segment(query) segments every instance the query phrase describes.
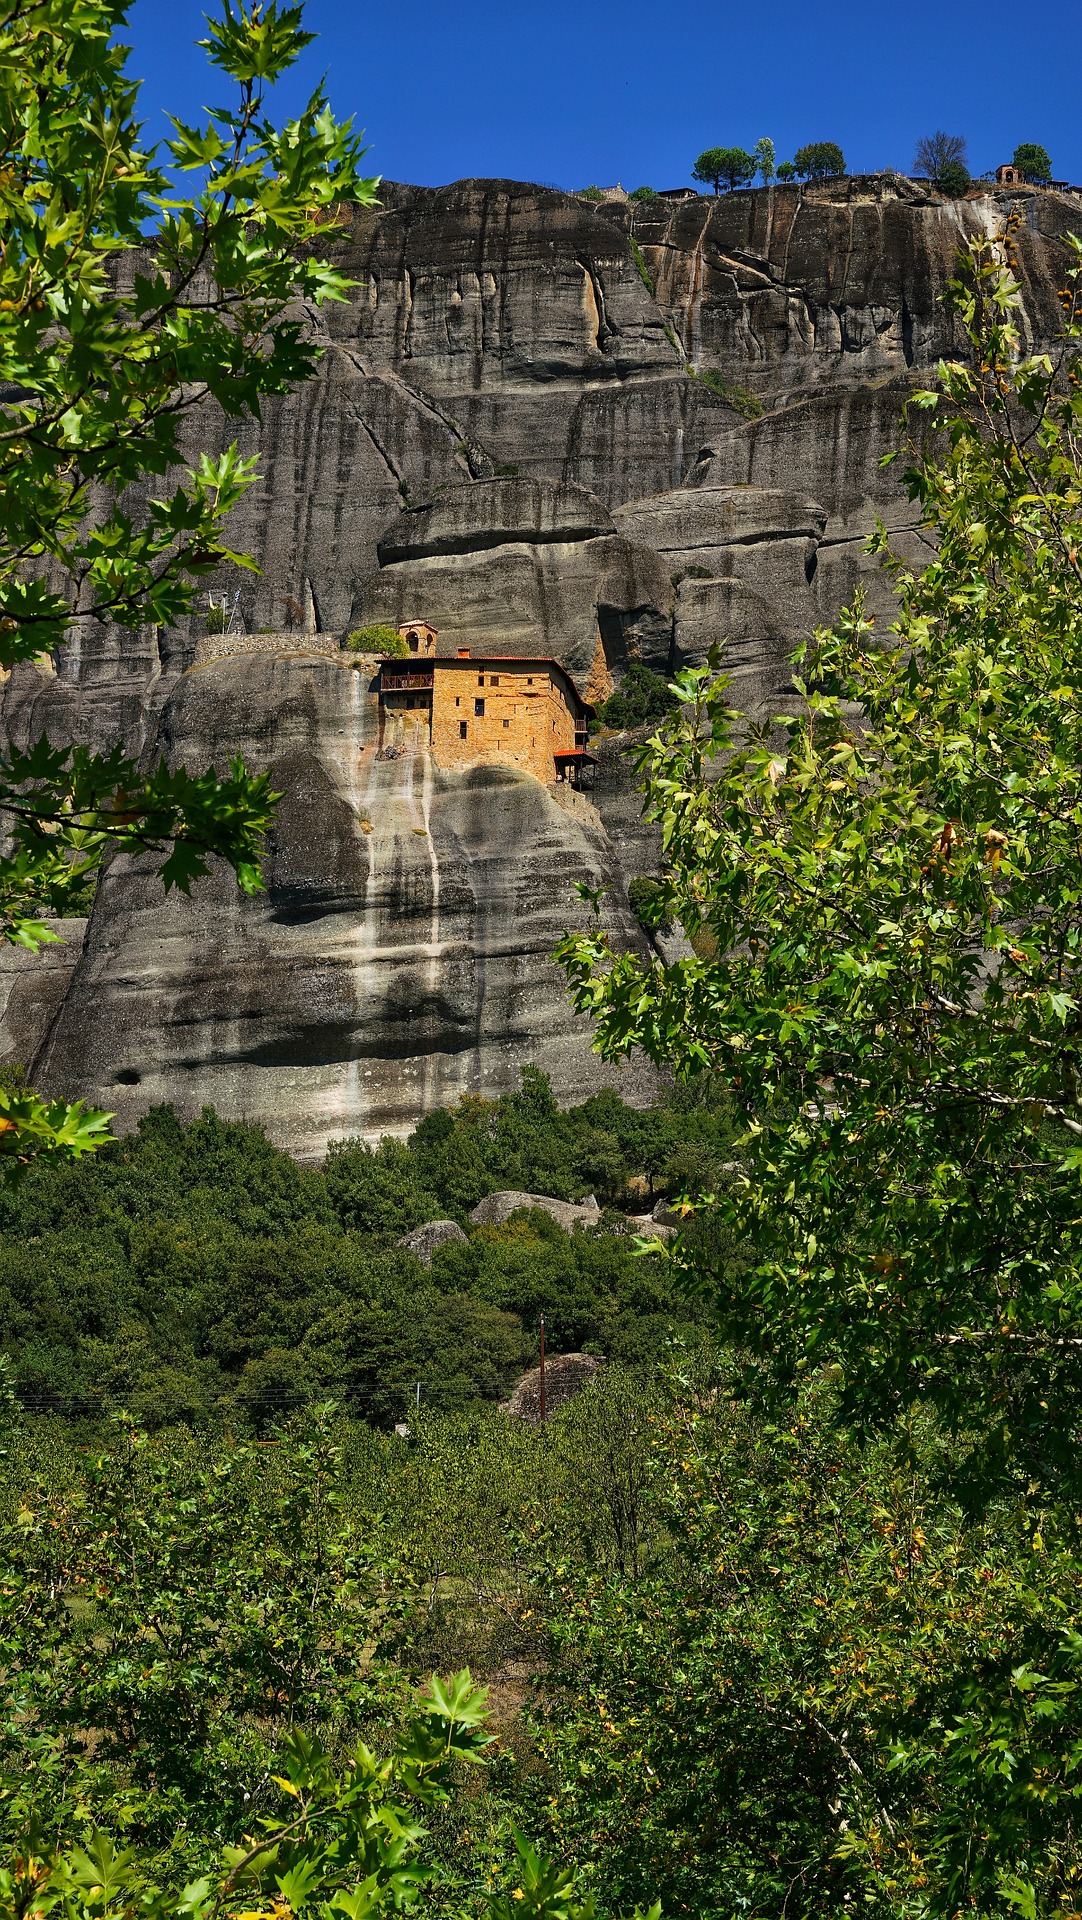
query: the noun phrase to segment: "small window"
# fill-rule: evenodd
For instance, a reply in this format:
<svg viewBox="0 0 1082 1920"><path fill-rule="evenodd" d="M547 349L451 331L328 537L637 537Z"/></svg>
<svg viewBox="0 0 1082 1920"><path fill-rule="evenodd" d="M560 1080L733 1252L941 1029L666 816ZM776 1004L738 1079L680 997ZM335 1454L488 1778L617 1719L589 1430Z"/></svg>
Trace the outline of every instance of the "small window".
<svg viewBox="0 0 1082 1920"><path fill-rule="evenodd" d="M502 723L504 729L508 729L510 725L509 719L505 718Z"/></svg>
<svg viewBox="0 0 1082 1920"><path fill-rule="evenodd" d="M533 685L533 677L527 677L527 683L528 687Z"/></svg>
<svg viewBox="0 0 1082 1920"><path fill-rule="evenodd" d="M474 710L477 717L483 717L485 712L485 702L483 698L475 698Z"/></svg>
<svg viewBox="0 0 1082 1920"><path fill-rule="evenodd" d="M479 687L483 687L485 683L484 682L484 675L480 674L478 677L478 681L477 683Z"/></svg>
<svg viewBox="0 0 1082 1920"><path fill-rule="evenodd" d="M464 740L467 738L467 733L468 727L467 722L464 720L459 723L459 737Z"/></svg>
<svg viewBox="0 0 1082 1920"><path fill-rule="evenodd" d="M460 697L456 696L455 700L455 704L456 708L460 706Z"/></svg>
<svg viewBox="0 0 1082 1920"><path fill-rule="evenodd" d="M493 688L499 685L499 675L492 675L490 678L490 684Z"/></svg>

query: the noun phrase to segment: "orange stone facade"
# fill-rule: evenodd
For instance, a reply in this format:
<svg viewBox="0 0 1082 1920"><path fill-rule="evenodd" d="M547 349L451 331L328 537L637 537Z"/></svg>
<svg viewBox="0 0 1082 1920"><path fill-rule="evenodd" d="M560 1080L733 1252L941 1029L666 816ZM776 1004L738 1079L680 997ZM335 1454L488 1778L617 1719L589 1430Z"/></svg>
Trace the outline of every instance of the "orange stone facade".
<svg viewBox="0 0 1082 1920"><path fill-rule="evenodd" d="M439 767L458 771L484 763L517 767L548 786L564 779L580 786L585 768L594 766L586 750L588 720L593 713L562 666L554 660L464 656L384 661L380 673L380 739L382 747L429 748Z"/></svg>

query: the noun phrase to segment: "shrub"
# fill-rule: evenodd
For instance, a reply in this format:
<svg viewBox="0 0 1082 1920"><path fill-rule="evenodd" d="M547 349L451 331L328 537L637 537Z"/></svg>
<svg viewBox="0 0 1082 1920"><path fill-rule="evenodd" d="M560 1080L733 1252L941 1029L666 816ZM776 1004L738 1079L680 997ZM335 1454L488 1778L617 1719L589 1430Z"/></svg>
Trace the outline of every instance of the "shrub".
<svg viewBox="0 0 1082 1920"><path fill-rule="evenodd" d="M409 648L406 640L396 629L386 624L379 623L352 630L347 637L345 644L347 650L352 652L378 654L397 658L409 656Z"/></svg>
<svg viewBox="0 0 1082 1920"><path fill-rule="evenodd" d="M661 882L655 876L635 875L628 881L628 901L634 915L646 929L667 932L671 930L671 922L659 912L664 898L664 890Z"/></svg>
<svg viewBox="0 0 1082 1920"><path fill-rule="evenodd" d="M221 634L225 632L228 622L228 611L225 605L219 605L212 602L207 609L205 621L207 634Z"/></svg>
<svg viewBox="0 0 1082 1920"><path fill-rule="evenodd" d="M579 191L578 197L584 199L595 202L601 201L605 198L601 189L595 185L591 185Z"/></svg>
<svg viewBox="0 0 1082 1920"><path fill-rule="evenodd" d="M599 709L599 718L608 726L624 729L635 728L672 711L677 704L666 678L633 661L629 666L621 684Z"/></svg>
<svg viewBox="0 0 1082 1920"><path fill-rule="evenodd" d="M936 183L941 193L950 198L959 198L964 195L970 184L970 176L965 164L958 160L952 160L945 163L941 169L939 177Z"/></svg>
<svg viewBox="0 0 1082 1920"><path fill-rule="evenodd" d="M655 297L655 284L647 266L643 253L633 236L630 239L630 247L634 263L641 279L651 297Z"/></svg>
<svg viewBox="0 0 1082 1920"><path fill-rule="evenodd" d="M641 186L630 192L629 199L634 202L646 202L660 200L660 194L650 186Z"/></svg>
<svg viewBox="0 0 1082 1920"><path fill-rule="evenodd" d="M696 370L689 369L690 377L701 382L727 404L746 418L751 419L759 417L764 411L763 402L746 388L731 382L717 369Z"/></svg>

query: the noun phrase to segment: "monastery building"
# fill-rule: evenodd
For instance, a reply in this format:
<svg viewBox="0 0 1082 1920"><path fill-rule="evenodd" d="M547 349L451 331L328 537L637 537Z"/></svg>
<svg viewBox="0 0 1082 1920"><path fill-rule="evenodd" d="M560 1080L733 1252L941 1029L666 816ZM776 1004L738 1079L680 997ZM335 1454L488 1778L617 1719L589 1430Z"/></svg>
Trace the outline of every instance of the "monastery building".
<svg viewBox="0 0 1082 1920"><path fill-rule="evenodd" d="M454 657L436 656L436 631L421 621L398 628L409 645L412 658L384 658L379 673L380 747L428 747L439 767L458 771L484 763L517 767L547 785L565 781L576 787L592 785L596 760L587 752L588 722L595 710L582 699L570 674L554 659L472 654L467 648Z"/></svg>

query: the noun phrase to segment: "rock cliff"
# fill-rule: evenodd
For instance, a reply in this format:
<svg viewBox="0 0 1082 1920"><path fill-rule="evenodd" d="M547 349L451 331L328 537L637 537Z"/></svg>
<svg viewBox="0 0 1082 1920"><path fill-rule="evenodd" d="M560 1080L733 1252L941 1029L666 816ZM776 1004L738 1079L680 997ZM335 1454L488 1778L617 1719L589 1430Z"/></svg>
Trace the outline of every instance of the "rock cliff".
<svg viewBox="0 0 1082 1920"><path fill-rule="evenodd" d="M242 901L222 876L166 903L139 866L118 862L103 879L89 924L74 923L37 977L14 956L0 984L0 1046L53 1090L101 1096L128 1124L154 1099L260 1117L282 1142L311 1155L335 1134L405 1129L432 1103L512 1085L524 1060L538 1059L565 1098L583 1096L599 1076L549 957L555 937L580 909L573 882L610 883L619 937L640 943L623 882L650 862L651 846L613 742L604 742L596 806L499 769L451 776L423 756L377 759L371 693L325 638L374 621L426 618L440 630L439 649L559 656L589 698L602 698L633 658L664 672L724 640L739 703L762 711L783 687L792 640L842 605L861 576L879 605L890 599L861 546L877 514L914 553L910 505L880 458L896 444L905 398L955 342L941 296L960 242L1016 213L1027 332L1035 344L1054 334L1064 231L1082 229L1082 207L1033 189L945 203L906 182L877 178L641 205L598 204L510 181L465 181L441 190L386 186L381 212L346 215L335 242L356 285L346 304L301 318L325 348L317 378L243 430L244 450L261 454L261 481L232 516L231 537L263 570L233 581L254 650L195 661L200 622L161 636L104 633L52 669L19 668L4 686L4 724L13 739L76 737L201 766L240 750L285 790L261 901ZM197 423L202 445L223 444L227 427L206 408ZM623 1076L629 1097L649 1097L649 1076Z"/></svg>

